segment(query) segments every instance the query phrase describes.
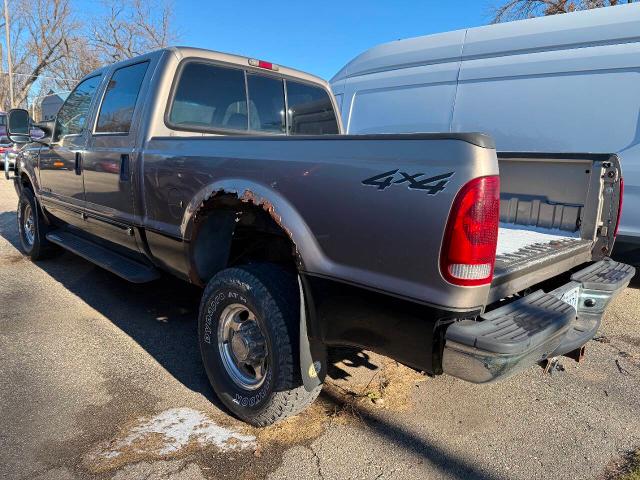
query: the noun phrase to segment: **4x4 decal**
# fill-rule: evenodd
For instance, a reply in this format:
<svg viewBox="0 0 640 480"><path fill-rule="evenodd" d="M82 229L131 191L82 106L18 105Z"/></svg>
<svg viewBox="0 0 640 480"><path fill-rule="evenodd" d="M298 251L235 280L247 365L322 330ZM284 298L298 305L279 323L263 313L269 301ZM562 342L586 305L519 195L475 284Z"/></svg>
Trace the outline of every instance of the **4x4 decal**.
<svg viewBox="0 0 640 480"><path fill-rule="evenodd" d="M426 174L422 173L410 174L397 169L379 174L362 181L363 185L376 186L379 190L383 190L394 184L401 184L408 183L408 188L414 190L421 190L430 195L435 195L444 190L451 177L453 176L454 172L450 172L432 177L421 178Z"/></svg>

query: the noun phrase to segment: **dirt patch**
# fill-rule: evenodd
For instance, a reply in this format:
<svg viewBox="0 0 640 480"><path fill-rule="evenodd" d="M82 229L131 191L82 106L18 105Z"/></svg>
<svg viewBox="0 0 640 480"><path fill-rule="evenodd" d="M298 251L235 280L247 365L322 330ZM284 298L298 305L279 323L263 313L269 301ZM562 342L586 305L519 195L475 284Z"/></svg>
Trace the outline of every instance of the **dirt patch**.
<svg viewBox="0 0 640 480"><path fill-rule="evenodd" d="M273 446L285 447L295 444L305 444L318 438L325 430L331 419L331 413L330 406L321 398L303 412L296 416L285 420L269 427L258 429L253 429L252 432L258 439L258 450L255 454L259 456L263 450Z"/></svg>
<svg viewBox="0 0 640 480"><path fill-rule="evenodd" d="M631 335L618 335L614 337L629 345L640 348L640 338L629 336Z"/></svg>
<svg viewBox="0 0 640 480"><path fill-rule="evenodd" d="M640 449L637 449L626 454L610 463L601 479L603 480L640 480Z"/></svg>
<svg viewBox="0 0 640 480"><path fill-rule="evenodd" d="M5 255L0 256L0 265L5 264L16 264L25 260L25 258L22 254L16 253L15 254L11 254Z"/></svg>
<svg viewBox="0 0 640 480"><path fill-rule="evenodd" d="M140 418L125 428L114 439L99 444L83 457L83 464L88 470L97 473L118 468L126 464L152 459L164 459L184 456L202 449L213 448L217 451L226 452L249 449L253 451L256 447L256 438L252 435L242 433L238 430L220 425L202 412L188 408L172 408L153 416Z"/></svg>

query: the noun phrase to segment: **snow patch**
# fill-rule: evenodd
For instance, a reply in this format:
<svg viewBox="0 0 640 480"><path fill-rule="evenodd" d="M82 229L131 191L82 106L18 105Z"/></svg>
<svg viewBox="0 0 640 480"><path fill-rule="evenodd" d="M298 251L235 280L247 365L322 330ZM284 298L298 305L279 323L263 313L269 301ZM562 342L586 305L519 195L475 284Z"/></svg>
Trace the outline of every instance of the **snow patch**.
<svg viewBox="0 0 640 480"><path fill-rule="evenodd" d="M535 226L526 226L500 223L497 246L496 256L500 256L514 253L523 248L536 244L546 244L555 241L571 240L580 238L579 232L569 232L557 229L548 229Z"/></svg>
<svg viewBox="0 0 640 480"><path fill-rule="evenodd" d="M256 437L249 435L243 435L232 429L219 426L203 413L189 408L174 408L165 411L148 419L144 419L137 425L131 428L129 434L123 438L112 442L98 454L105 459L114 459L123 455L132 454L172 455L195 441L202 446L212 445L224 451L256 447Z"/></svg>

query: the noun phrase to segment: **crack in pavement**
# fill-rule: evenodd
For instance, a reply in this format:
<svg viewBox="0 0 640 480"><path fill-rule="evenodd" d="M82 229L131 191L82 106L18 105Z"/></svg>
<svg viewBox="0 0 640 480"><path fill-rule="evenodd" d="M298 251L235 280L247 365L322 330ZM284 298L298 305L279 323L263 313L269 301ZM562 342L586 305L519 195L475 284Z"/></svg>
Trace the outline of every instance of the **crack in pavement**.
<svg viewBox="0 0 640 480"><path fill-rule="evenodd" d="M321 462L320 458L312 444L309 447L313 454L315 463L316 464L317 472L320 478L320 479L324 480L324 476L322 471Z"/></svg>

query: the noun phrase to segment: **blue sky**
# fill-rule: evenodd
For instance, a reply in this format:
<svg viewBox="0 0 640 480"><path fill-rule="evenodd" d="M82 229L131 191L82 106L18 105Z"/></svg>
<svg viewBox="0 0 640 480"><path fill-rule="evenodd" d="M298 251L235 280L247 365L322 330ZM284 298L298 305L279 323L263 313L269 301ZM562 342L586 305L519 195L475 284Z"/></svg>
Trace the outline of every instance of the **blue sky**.
<svg viewBox="0 0 640 480"><path fill-rule="evenodd" d="M311 2L311 1L252 0L244 1L178 0L174 2L175 24L180 35L179 44L218 50L266 60L300 69L329 79L350 59L370 47L388 41L486 24L490 18L490 6L500 2L489 0L460 0L456 1L420 0L409 1L353 0Z"/></svg>

